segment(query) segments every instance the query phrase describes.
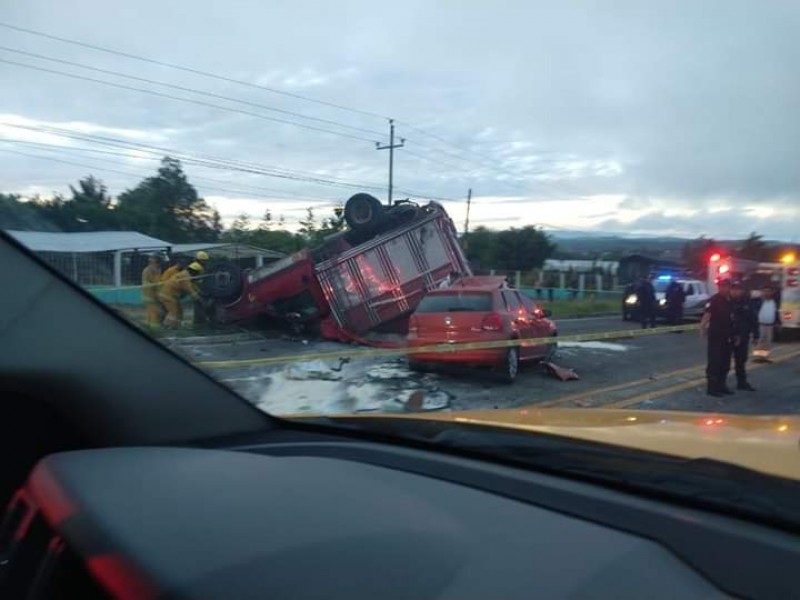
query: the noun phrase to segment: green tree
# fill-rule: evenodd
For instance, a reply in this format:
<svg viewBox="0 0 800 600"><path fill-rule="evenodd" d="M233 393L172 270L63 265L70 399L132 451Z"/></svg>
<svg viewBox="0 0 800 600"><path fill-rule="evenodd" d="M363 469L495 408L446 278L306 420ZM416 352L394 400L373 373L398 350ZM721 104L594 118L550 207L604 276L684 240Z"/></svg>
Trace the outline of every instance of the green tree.
<svg viewBox="0 0 800 600"><path fill-rule="evenodd" d="M745 241L741 245L737 250L737 254L742 258L757 261L764 261L769 260L770 252L767 244L763 241L763 237L753 231Z"/></svg>
<svg viewBox="0 0 800 600"><path fill-rule="evenodd" d="M119 196L117 209L121 221L137 231L172 242L215 241L220 237L221 225L218 213L207 204L205 200L199 197L195 188L188 181L179 161L165 156L156 175L145 179L134 188L126 191Z"/></svg>
<svg viewBox="0 0 800 600"><path fill-rule="evenodd" d="M516 270L525 271L542 267L545 260L551 257L557 247L546 233L534 226L526 226L521 228L512 228L501 231L493 231L483 227L479 227L466 236L467 254L468 258L482 269Z"/></svg>
<svg viewBox="0 0 800 600"><path fill-rule="evenodd" d="M299 221L300 226L299 231L306 239L311 240L316 232L319 230L313 208L306 208L306 218Z"/></svg>
<svg viewBox="0 0 800 600"><path fill-rule="evenodd" d="M106 186L98 179L90 175L80 180L77 187L70 185L71 199L64 202L61 209L65 214L66 219L70 222L70 229L76 231L119 230L120 222L119 214L114 210L111 198L108 194Z"/></svg>
<svg viewBox="0 0 800 600"><path fill-rule="evenodd" d="M702 236L685 244L682 249L681 256L684 263L688 269L696 274L702 274L706 272L709 260L712 254L718 250L719 246L715 240Z"/></svg>
<svg viewBox="0 0 800 600"><path fill-rule="evenodd" d="M34 201L24 201L21 196L14 194L6 194L0 193L0 229L17 230L57 231L58 229L42 212L40 206Z"/></svg>

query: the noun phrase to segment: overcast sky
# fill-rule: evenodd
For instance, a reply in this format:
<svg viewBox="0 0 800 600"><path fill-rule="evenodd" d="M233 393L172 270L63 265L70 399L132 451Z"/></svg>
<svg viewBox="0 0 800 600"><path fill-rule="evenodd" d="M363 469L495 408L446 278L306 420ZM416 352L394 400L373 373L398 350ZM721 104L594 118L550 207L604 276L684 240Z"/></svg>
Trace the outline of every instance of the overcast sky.
<svg viewBox="0 0 800 600"><path fill-rule="evenodd" d="M329 185L331 179L363 186L385 199L388 153L375 151L375 141L388 142L387 117L394 117L406 145L396 153L395 178L398 198L414 194L455 199L444 203L461 228L468 188L475 190L470 223L499 228L530 223L558 229L739 238L755 230L772 238L798 240L800 229L800 2L741 1L605 2L406 0L398 3L249 0L215 1L1 0L0 22L196 69L362 111L356 112L93 50L0 27L0 59L111 82L252 113L247 114L89 82L0 62L0 148L70 163L0 152L0 191L49 194L90 173L102 178L115 196L155 168L154 155L41 133L43 126L257 165L261 169L291 171L292 179L189 165L185 167L198 189L229 220L244 210L256 218L268 207L294 221L308 205L323 208L344 200L356 189ZM231 98L209 97L9 51L17 50ZM306 128L254 116L302 123ZM297 112L309 119L268 109Z"/></svg>

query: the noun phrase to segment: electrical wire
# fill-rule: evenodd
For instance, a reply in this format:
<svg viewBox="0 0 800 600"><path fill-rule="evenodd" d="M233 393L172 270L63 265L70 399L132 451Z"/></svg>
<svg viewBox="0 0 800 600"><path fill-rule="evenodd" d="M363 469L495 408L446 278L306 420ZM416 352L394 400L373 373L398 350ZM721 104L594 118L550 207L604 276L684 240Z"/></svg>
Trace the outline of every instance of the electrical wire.
<svg viewBox="0 0 800 600"><path fill-rule="evenodd" d="M161 162L162 156L134 156L129 153L91 148L83 148L5 138L0 138L0 142L24 145L48 151L72 153L88 153L115 156L130 159L145 160L157 162ZM262 195L266 192L280 195L284 198L288 198L313 202L333 202L327 198L301 196L285 190L260 186L252 186L238 182L234 184L245 191L235 190L239 193ZM215 184L229 185L231 181L220 180L192 174L190 179ZM119 165L119 161L105 160L109 162ZM88 157L94 160L104 160L96 157ZM202 167L204 165L193 165Z"/></svg>
<svg viewBox="0 0 800 600"><path fill-rule="evenodd" d="M138 172L100 167L94 165L45 156L18 151L0 147L0 151L40 160L45 160L78 167L121 175L137 177L138 178L146 177L149 175ZM266 198L272 200L276 200L275 196L269 196L250 192L246 192L225 187L203 185L204 189L225 193L255 196ZM331 206L335 205L335 202L330 202ZM305 206L304 208L297 210L306 210Z"/></svg>
<svg viewBox="0 0 800 600"><path fill-rule="evenodd" d="M385 190L382 185L364 183L332 178L325 178L312 174L275 167L265 167L256 163L218 158L196 153L191 153L169 148L148 145L112 137L78 133L56 127L24 125L0 122L0 125L59 136L65 138L125 149L132 149L162 156L166 154L176 157L187 163L210 168L248 173L318 185L337 187L355 190L368 190L379 192ZM446 201L453 201L453 198L426 194L398 187L397 192L418 199L428 199Z"/></svg>
<svg viewBox="0 0 800 600"><path fill-rule="evenodd" d="M173 89L237 103L248 106L335 126L382 137L384 133L376 131L349 125L338 121L311 116L262 104L239 99L194 88L177 85L162 81L131 75L118 71L100 68L72 61L57 58L0 45L0 50L38 59L76 67L87 70L150 84L157 85Z"/></svg>
<svg viewBox="0 0 800 600"><path fill-rule="evenodd" d="M211 72L175 64L84 42L58 36L35 30L14 25L4 22L0 22L0 27L68 44L123 57L159 66L203 76L231 83L237 84L304 101L334 108L365 116L387 120L388 117L372 112L327 101L321 100L298 94L217 74Z"/></svg>
<svg viewBox="0 0 800 600"><path fill-rule="evenodd" d="M177 96L143 88L136 87L57 70L0 58L0 62L19 67L108 86L129 91L133 91L163 98L215 109L244 115L268 121L294 126L305 129L320 132L371 143L378 143L376 140L314 126L268 116L250 111L229 107L194 99Z"/></svg>

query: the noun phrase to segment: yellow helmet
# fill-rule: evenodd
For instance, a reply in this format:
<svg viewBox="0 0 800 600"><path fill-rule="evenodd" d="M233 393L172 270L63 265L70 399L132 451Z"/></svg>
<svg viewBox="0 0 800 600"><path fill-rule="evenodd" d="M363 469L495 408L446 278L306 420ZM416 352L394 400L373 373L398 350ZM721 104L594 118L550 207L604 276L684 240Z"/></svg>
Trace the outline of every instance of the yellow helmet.
<svg viewBox="0 0 800 600"><path fill-rule="evenodd" d="M200 251L196 253L196 259L202 261L208 261L209 259L209 255L204 251Z"/></svg>
<svg viewBox="0 0 800 600"><path fill-rule="evenodd" d="M200 264L196 262L192 262L188 267L189 270L197 272L202 272L203 268Z"/></svg>

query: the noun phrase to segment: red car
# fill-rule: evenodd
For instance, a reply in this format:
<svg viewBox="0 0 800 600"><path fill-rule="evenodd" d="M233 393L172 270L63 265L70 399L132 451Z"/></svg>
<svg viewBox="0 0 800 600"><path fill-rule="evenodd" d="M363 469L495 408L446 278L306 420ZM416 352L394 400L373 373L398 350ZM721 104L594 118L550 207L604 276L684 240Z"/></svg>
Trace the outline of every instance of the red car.
<svg viewBox="0 0 800 600"><path fill-rule="evenodd" d="M471 277L462 280L454 286L430 292L423 298L409 322L408 345L411 350L409 357L409 367L414 370L423 370L431 363L444 363L491 367L498 371L504 380L510 383L517 377L520 361L547 359L555 352L557 328L549 318L550 313L536 306L532 300L518 291L507 287L502 277ZM412 352L415 347L452 343L501 341L520 340L520 344L505 347L444 352ZM548 339L543 344L541 338Z"/></svg>

